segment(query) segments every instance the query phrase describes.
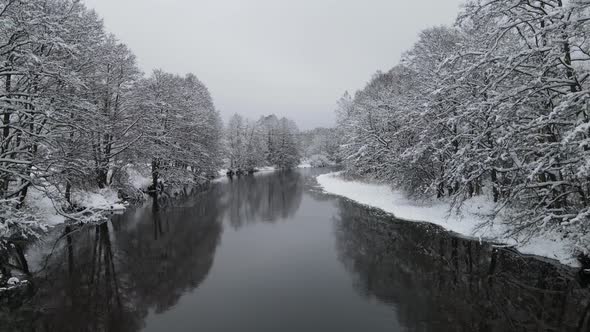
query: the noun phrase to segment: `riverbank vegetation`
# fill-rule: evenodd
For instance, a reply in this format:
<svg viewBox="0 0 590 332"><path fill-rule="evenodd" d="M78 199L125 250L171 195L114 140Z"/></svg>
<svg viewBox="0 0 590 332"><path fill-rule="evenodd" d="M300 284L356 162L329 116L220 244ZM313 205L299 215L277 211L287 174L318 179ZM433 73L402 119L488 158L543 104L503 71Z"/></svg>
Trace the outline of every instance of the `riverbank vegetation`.
<svg viewBox="0 0 590 332"><path fill-rule="evenodd" d="M413 48L404 54L400 63L387 72L378 72L364 88L352 96L345 94L339 102L338 129L345 141L341 151L348 174L384 181L414 197L435 197L450 200L458 210L465 201L475 196L486 195L495 205L490 221L500 214L509 225L509 235L531 236L548 231L556 231L575 243L576 250L586 251L589 243L590 205L590 2L574 0L522 1L470 0L464 4L454 27L439 26L424 30Z"/></svg>
<svg viewBox="0 0 590 332"><path fill-rule="evenodd" d="M35 1L31 0L0 0L0 277L0 285L6 282L19 261L25 262L22 246L30 240L44 233L49 227L63 222L79 224L105 221L108 212L125 209L128 201L143 199L147 193L156 195L188 186L200 185L219 175L219 169L226 168L232 174L250 173L261 167L286 169L298 166L302 158L301 135L294 121L272 115L252 121L235 114L225 128L206 86L193 74L180 75L157 70L146 76L140 69L132 51L106 31L99 16L78 1L68 0Z"/></svg>
<svg viewBox="0 0 590 332"><path fill-rule="evenodd" d="M253 173L259 167L272 166L284 169L297 167L301 160L299 130L295 122L284 117L280 119L274 115L264 116L256 121L246 119L236 113L228 122L225 134L228 154L227 166L229 174Z"/></svg>
<svg viewBox="0 0 590 332"><path fill-rule="evenodd" d="M320 127L310 130L304 131L301 136L303 158L306 160L310 167L324 167L339 164L341 161L340 147L342 141L336 128L324 128Z"/></svg>
<svg viewBox="0 0 590 332"><path fill-rule="evenodd" d="M64 0L39 1L21 0L1 0L0 8L0 248L14 248L13 244L38 234L54 221L92 222L103 219L102 210L116 208L115 203L133 196L140 189L156 191L163 186L187 185L204 182L216 174L221 164L223 128L219 114L205 85L193 73L182 76L157 70L148 76L141 73L131 49L106 32L100 17L78 1ZM97 196L111 198L99 206L91 198ZM7 262L0 261L5 276Z"/></svg>

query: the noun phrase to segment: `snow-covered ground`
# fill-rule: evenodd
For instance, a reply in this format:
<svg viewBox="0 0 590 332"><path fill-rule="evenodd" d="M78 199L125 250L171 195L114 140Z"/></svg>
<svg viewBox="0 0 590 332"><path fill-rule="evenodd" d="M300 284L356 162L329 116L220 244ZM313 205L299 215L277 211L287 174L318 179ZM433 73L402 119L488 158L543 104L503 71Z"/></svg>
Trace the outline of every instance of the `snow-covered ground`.
<svg viewBox="0 0 590 332"><path fill-rule="evenodd" d="M99 189L95 191L75 192L72 196L72 201L79 205L93 210L110 211L121 211L126 209L128 205L126 202L122 202L118 195L116 190L111 188L106 188L104 189Z"/></svg>
<svg viewBox="0 0 590 332"><path fill-rule="evenodd" d="M6 283L6 287L0 287L0 294L4 293L3 292L12 290L17 288L29 282L26 280L22 281L15 277L12 277L8 279ZM0 273L0 277L2 276Z"/></svg>
<svg viewBox="0 0 590 332"><path fill-rule="evenodd" d="M126 209L128 205L126 202L122 202L118 196L116 189L108 188L92 191L77 191L72 193L72 200L76 205L96 211L121 211ZM54 202L43 192L35 188L31 188L27 196L26 201L27 206L31 209L41 222L41 226L53 226L65 222L65 217L56 211L54 204L59 204L59 202Z"/></svg>
<svg viewBox="0 0 590 332"><path fill-rule="evenodd" d="M65 217L57 213L54 207L54 202L43 192L34 187L29 189L26 199L26 206L30 207L33 212L40 217L39 219L41 220L42 226L52 226L63 223L65 221Z"/></svg>
<svg viewBox="0 0 590 332"><path fill-rule="evenodd" d="M310 157L303 159L299 165L298 164L297 168L320 168L325 167L334 166L337 164L336 163L332 161L327 157L323 155L314 155Z"/></svg>
<svg viewBox="0 0 590 332"><path fill-rule="evenodd" d="M131 186L138 190L147 190L147 188L151 185L152 181L152 180L149 176L145 176L131 165L127 165L126 171L128 176L128 181Z"/></svg>
<svg viewBox="0 0 590 332"><path fill-rule="evenodd" d="M32 213L39 221L41 228L51 227L65 222L66 218L57 212L54 205L63 203L53 201L48 195L51 196L52 187L41 190L31 186L28 192L26 199L26 206L30 209ZM129 204L121 200L118 195L117 190L113 188L107 188L88 191L72 191L72 202L81 207L96 211L103 211L112 212L125 210ZM148 177L143 175L132 165L127 165L125 169L128 176L128 184L132 187L139 191L147 189L152 180ZM53 188L54 191L58 189Z"/></svg>
<svg viewBox="0 0 590 332"><path fill-rule="evenodd" d="M276 167L272 166L264 166L262 167L258 167L255 169L259 172L269 172L276 171L277 169Z"/></svg>
<svg viewBox="0 0 590 332"><path fill-rule="evenodd" d="M497 219L490 225L485 227L479 227L493 211L493 202L482 196L468 200L463 206L461 215L451 211L451 206L449 202L418 202L407 199L401 192L393 190L388 185L346 180L340 176L341 172L335 172L317 176L318 182L325 192L347 198L362 204L377 208L392 214L397 218L414 221L423 221L439 225L446 229L460 234L507 244L513 246L524 254L536 255L558 260L564 264L572 266L580 265L575 257L575 244L571 241L562 239L559 234L549 232L527 240L516 238L510 238L505 235L509 226Z"/></svg>

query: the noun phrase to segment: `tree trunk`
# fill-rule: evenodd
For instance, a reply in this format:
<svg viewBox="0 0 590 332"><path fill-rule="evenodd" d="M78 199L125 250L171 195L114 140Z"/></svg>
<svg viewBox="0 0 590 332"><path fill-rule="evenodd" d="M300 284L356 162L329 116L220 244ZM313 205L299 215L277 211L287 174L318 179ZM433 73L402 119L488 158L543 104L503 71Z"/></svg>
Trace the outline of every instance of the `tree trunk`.
<svg viewBox="0 0 590 332"><path fill-rule="evenodd" d="M69 180L68 179L66 183L65 194L65 198L69 205L70 204L71 206L71 184Z"/></svg>
<svg viewBox="0 0 590 332"><path fill-rule="evenodd" d="M497 176L497 172L493 167L490 174L491 176L492 188L493 196L493 200L494 202L498 202L499 200L499 192L498 188L499 186Z"/></svg>
<svg viewBox="0 0 590 332"><path fill-rule="evenodd" d="M152 168L151 173L152 171L152 182L153 192L154 196L157 196L159 177L159 170L160 162L157 158L153 158L151 164Z"/></svg>
<svg viewBox="0 0 590 332"><path fill-rule="evenodd" d="M96 178L98 187L101 189L105 188L107 184L107 172L101 165L98 170L97 168L97 176Z"/></svg>
<svg viewBox="0 0 590 332"><path fill-rule="evenodd" d="M2 133L2 139L0 143L0 154L4 154L8 148L8 139L10 132L10 127L9 129L10 121L10 115L11 111L10 107L6 107L3 112L2 124L3 128ZM8 190L8 185L9 181L7 173L0 178L0 195L4 197L4 193ZM7 103L9 106L11 102L10 100L11 96L10 92L11 88L11 75L7 75L5 81L6 96L8 100Z"/></svg>

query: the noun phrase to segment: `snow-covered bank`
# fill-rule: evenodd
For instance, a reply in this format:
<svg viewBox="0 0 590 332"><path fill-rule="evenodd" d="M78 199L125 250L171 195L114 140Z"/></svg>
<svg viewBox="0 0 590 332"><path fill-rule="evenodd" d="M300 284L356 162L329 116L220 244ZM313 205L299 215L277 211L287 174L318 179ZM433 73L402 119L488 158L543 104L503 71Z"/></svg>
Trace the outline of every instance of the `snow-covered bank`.
<svg viewBox="0 0 590 332"><path fill-rule="evenodd" d="M86 208L95 211L121 211L126 209L129 204L119 198L116 190L111 188L107 188L94 191L77 191L72 194L72 202L77 206L81 208ZM31 214L35 216L40 222L41 228L54 226L65 222L66 217L56 211L55 204L61 203L52 201L46 193L35 188L31 188L26 199L26 206L31 210Z"/></svg>
<svg viewBox="0 0 590 332"><path fill-rule="evenodd" d="M35 223L28 226L38 228L43 231L51 227L64 223L67 217L57 211L66 204L63 197L55 186L47 185L45 188L36 187L32 186L29 190L25 202L25 206L28 214ZM73 190L71 194L71 201L76 207L99 213L103 212L108 213L125 210L130 204L122 199L119 195L117 187L108 187L103 189L77 190ZM140 193L146 191L151 181L149 176L142 174L136 167L130 164L125 166L124 171L125 176L123 184L119 183L120 187L127 187L128 190L134 190Z"/></svg>
<svg viewBox="0 0 590 332"><path fill-rule="evenodd" d="M60 224L65 222L65 217L57 212L54 206L54 202L43 192L35 188L31 188L28 192L26 199L26 206L31 209L31 214L37 216L40 221L42 228L49 227Z"/></svg>
<svg viewBox="0 0 590 332"><path fill-rule="evenodd" d="M397 218L415 221L423 221L439 225L446 229L460 234L507 244L513 246L524 254L536 255L558 260L564 264L572 266L580 266L575 256L575 244L567 239L563 239L560 234L549 232L526 240L519 238L506 237L509 226L499 220L495 220L491 225L484 227L477 227L485 222L493 210L493 204L484 197L478 197L468 200L463 207L461 215L450 211L451 207L450 203L441 201L422 203L407 199L401 192L393 190L388 185L346 180L340 176L341 172L335 172L317 176L318 182L325 192L347 198L362 204L377 208L392 214Z"/></svg>
<svg viewBox="0 0 590 332"><path fill-rule="evenodd" d="M79 192L74 194L72 199L80 206L94 210L103 211L121 211L126 209L129 204L126 202L120 199L116 190L112 188L106 188L104 189L98 189L97 191L89 192Z"/></svg>
<svg viewBox="0 0 590 332"><path fill-rule="evenodd" d="M0 206L0 218L6 222L0 222L0 251L4 250L6 241L13 238L33 240L45 235L51 228L64 223L70 218L82 222L94 222L102 219L104 215L125 209L129 204L122 200L115 189L110 188L93 191L72 191L70 200L76 209L70 212L63 211L68 204L60 195L57 188L53 186L39 187L31 186L28 190L23 206L19 209L11 208L10 203Z"/></svg>
<svg viewBox="0 0 590 332"><path fill-rule="evenodd" d="M327 157L323 155L315 154L317 155L314 155L309 158L303 159L299 165L298 164L297 168L321 168L325 167L336 166L336 163Z"/></svg>
<svg viewBox="0 0 590 332"><path fill-rule="evenodd" d="M278 169L274 166L265 166L261 167L257 167L256 169L256 172L272 172L277 170Z"/></svg>

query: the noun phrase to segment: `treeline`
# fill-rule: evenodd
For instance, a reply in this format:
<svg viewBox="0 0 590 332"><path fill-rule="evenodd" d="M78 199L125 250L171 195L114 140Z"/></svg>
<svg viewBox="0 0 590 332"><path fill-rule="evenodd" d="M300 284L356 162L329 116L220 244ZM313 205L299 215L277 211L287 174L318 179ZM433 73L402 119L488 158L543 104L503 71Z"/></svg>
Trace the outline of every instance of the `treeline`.
<svg viewBox="0 0 590 332"><path fill-rule="evenodd" d="M455 26L430 28L422 32L418 42L403 57L401 63L386 73L377 73L364 89L352 96L346 95L340 101L338 113L338 128L346 141L342 147L347 170L354 174L385 180L413 195L451 197L458 206L474 195L487 194L496 202L497 212L507 212L515 232L534 232L549 229L561 229L565 235L581 239L587 234L590 218L590 3L585 0L530 0L469 0L464 4Z"/></svg>
<svg viewBox="0 0 590 332"><path fill-rule="evenodd" d="M162 184L189 184L202 181L216 172L221 163L223 125L207 89L194 75L180 76L156 70L147 78L139 70L133 53L113 36L106 33L101 20L94 11L89 10L78 0L0 0L0 240L29 233L37 226L35 214L27 208L26 198L32 187L50 199L59 212L75 220L90 220L94 213L75 204L70 197L77 190L115 185L123 188L129 181L126 171L131 163L151 174L152 189L162 188Z"/></svg>
<svg viewBox="0 0 590 332"><path fill-rule="evenodd" d="M323 167L341 163L340 145L342 144L342 140L338 130L335 128L324 128L320 127L309 130L303 132L301 136L303 157L304 161L313 167Z"/></svg>
<svg viewBox="0 0 590 332"><path fill-rule="evenodd" d="M264 116L254 122L237 114L231 117L227 125L225 134L228 153L227 162L228 171L239 174L254 172L258 167L273 166L284 169L293 168L299 165L301 157L300 134L295 122L284 117L280 119L274 115Z"/></svg>

